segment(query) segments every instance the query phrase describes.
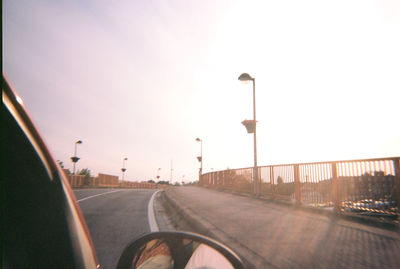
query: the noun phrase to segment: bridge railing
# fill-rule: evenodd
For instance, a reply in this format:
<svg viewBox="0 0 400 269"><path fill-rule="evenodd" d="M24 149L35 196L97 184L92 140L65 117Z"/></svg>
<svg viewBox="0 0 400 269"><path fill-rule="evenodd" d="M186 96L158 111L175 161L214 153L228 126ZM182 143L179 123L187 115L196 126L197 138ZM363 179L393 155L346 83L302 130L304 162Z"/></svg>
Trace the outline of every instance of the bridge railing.
<svg viewBox="0 0 400 269"><path fill-rule="evenodd" d="M296 203L315 207L330 208L340 212L352 212L369 215L398 216L400 200L400 157L387 158L308 163L262 166L258 167L258 183L257 195L290 200ZM253 167L248 168L232 169L203 174L200 179L200 185L213 188L225 189L245 193L253 193Z"/></svg>

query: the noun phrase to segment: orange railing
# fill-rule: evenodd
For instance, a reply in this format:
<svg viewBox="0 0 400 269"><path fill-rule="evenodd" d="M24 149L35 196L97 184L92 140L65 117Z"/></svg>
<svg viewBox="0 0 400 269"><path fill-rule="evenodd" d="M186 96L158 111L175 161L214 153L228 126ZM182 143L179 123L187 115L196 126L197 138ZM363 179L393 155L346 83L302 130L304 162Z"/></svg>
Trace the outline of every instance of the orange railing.
<svg viewBox="0 0 400 269"><path fill-rule="evenodd" d="M280 198L290 200L296 203L317 207L332 208L338 211L356 212L369 215L398 216L400 200L400 157L387 158L325 162L290 164L265 166L258 167L258 188L254 194L253 167L219 171L203 174L198 183L202 186L223 189L269 197L273 199Z"/></svg>

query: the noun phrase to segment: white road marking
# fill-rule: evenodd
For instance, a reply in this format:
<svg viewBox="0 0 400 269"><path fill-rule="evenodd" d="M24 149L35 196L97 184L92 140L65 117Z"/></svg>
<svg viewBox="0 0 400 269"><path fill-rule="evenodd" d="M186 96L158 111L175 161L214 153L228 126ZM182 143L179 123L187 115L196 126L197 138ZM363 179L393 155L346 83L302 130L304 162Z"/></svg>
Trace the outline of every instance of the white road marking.
<svg viewBox="0 0 400 269"><path fill-rule="evenodd" d="M158 193L162 191L160 190L156 191L158 192L154 192L149 202L148 207L148 217L150 229L151 232L158 232L159 230L159 228L155 218L154 207L154 205L153 207L155 197L157 194Z"/></svg>
<svg viewBox="0 0 400 269"><path fill-rule="evenodd" d="M89 199L99 196L103 195L117 192L118 192L123 190L116 190L114 191L113 191L102 193L87 197L83 198L79 200L76 201L79 202Z"/></svg>

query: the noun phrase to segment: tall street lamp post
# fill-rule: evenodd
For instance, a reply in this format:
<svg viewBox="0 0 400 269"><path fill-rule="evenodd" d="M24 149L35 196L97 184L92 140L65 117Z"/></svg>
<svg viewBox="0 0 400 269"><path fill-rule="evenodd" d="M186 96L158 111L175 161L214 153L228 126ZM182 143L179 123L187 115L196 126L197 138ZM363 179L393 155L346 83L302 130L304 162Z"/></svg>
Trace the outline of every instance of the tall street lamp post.
<svg viewBox="0 0 400 269"><path fill-rule="evenodd" d="M122 173L122 181L124 181L124 176L127 169L125 167L125 161L126 161L129 159L125 157L123 160L123 165L121 169Z"/></svg>
<svg viewBox="0 0 400 269"><path fill-rule="evenodd" d="M244 73L240 75L238 79L241 81L246 82L252 81L253 83L253 120L246 120L241 123L246 127L248 133L254 133L254 161L253 174L254 190L254 194L257 195L259 190L258 185L259 185L258 178L257 157L257 149L256 128L256 105L255 84L255 78L252 78L249 74L245 73Z"/></svg>
<svg viewBox="0 0 400 269"><path fill-rule="evenodd" d="M79 140L75 142L74 152L74 156L72 157L71 158L71 159L73 163L73 175L75 175L76 171L76 164L79 160L81 158L77 157L77 144L82 144L82 142L83 141Z"/></svg>
<svg viewBox="0 0 400 269"><path fill-rule="evenodd" d="M203 164L202 157L202 140L200 138L196 138L196 141L199 142L200 142L201 149L200 156L197 157L197 158L201 165L200 167L199 174L199 181L200 181L202 173Z"/></svg>
<svg viewBox="0 0 400 269"><path fill-rule="evenodd" d="M160 172L161 168L158 168L157 173L157 177L156 175L157 181L158 181L160 177L159 174L159 170Z"/></svg>

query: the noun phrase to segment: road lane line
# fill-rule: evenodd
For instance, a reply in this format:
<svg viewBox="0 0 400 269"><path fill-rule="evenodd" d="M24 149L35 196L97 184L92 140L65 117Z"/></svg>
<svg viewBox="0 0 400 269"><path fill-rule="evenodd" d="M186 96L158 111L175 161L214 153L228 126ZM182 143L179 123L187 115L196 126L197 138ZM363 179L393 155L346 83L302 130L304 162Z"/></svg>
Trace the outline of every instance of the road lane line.
<svg viewBox="0 0 400 269"><path fill-rule="evenodd" d="M118 192L123 190L116 190L114 191L113 191L102 193L87 197L83 198L79 200L76 201L79 202L89 199L99 196L103 195L117 192Z"/></svg>
<svg viewBox="0 0 400 269"><path fill-rule="evenodd" d="M148 219L151 233L152 232L158 232L159 230L159 228L155 218L154 207L154 205L153 207L155 197L157 194L158 193L162 191L160 190L156 191L158 192L154 192L149 202L148 207Z"/></svg>

